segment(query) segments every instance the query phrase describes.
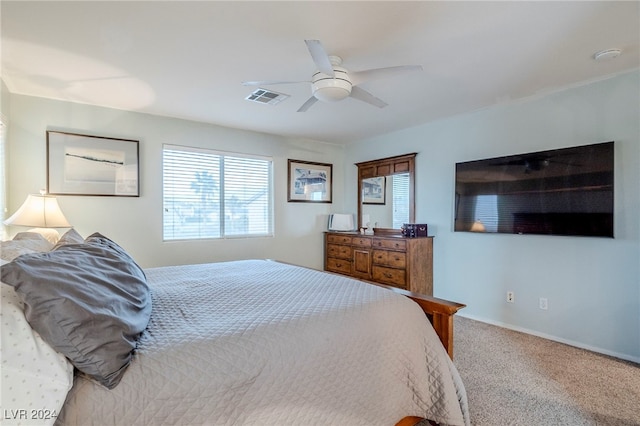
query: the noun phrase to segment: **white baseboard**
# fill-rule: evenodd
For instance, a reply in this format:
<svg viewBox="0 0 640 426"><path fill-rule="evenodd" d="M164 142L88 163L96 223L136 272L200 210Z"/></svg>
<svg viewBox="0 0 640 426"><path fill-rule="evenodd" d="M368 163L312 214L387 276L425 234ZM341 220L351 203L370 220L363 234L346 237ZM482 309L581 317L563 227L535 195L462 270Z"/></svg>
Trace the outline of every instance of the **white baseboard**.
<svg viewBox="0 0 640 426"><path fill-rule="evenodd" d="M515 331L524 333L576 347L605 355L640 364L640 357L634 357L627 354L618 353L611 351L562 338L537 331L528 329L510 324L479 317L472 315L468 315L462 312L458 312L457 315L463 317L473 320L497 326Z"/></svg>

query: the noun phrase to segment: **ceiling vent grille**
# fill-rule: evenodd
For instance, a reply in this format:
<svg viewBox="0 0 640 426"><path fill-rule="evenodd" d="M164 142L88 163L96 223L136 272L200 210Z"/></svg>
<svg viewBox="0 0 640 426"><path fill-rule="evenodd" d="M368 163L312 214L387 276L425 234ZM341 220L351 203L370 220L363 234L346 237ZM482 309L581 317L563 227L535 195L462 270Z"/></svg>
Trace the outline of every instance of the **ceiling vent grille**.
<svg viewBox="0 0 640 426"><path fill-rule="evenodd" d="M288 98L289 95L271 91L265 89L259 88L253 92L248 96L245 99L250 101L264 104L275 105Z"/></svg>

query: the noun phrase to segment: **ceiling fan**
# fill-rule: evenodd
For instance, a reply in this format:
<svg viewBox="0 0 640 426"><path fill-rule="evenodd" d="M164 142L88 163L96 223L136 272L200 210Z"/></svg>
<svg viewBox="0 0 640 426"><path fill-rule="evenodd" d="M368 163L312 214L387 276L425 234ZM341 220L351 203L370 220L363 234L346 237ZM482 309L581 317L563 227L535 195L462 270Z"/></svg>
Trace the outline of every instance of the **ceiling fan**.
<svg viewBox="0 0 640 426"><path fill-rule="evenodd" d="M418 65L397 66L365 70L356 72L351 72L341 66L343 60L338 56L328 55L319 40L305 40L306 45L317 68L310 81L246 81L241 83L246 86L256 86L280 84L305 83L311 83L312 95L297 111L303 113L319 100L327 102L335 102L350 97L380 108L389 105L357 85L370 80L395 76L408 72L422 70L422 66Z"/></svg>
<svg viewBox="0 0 640 426"><path fill-rule="evenodd" d="M557 164L569 167L581 167L583 166L570 158L568 161L558 161L558 155L554 156L530 155L515 156L512 160L493 163L494 166L511 166L522 167L525 174L527 174L540 171L549 167L553 164Z"/></svg>

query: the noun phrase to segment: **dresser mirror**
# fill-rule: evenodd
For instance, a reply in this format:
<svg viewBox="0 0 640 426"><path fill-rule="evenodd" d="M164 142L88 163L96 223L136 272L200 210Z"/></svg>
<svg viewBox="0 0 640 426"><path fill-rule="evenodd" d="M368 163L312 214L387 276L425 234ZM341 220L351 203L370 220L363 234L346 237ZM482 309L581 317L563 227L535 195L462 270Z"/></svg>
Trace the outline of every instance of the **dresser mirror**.
<svg viewBox="0 0 640 426"><path fill-rule="evenodd" d="M358 170L358 229L372 227L376 233L399 233L403 223L413 223L415 219L415 205L414 201L415 191L414 170L416 153L356 163Z"/></svg>

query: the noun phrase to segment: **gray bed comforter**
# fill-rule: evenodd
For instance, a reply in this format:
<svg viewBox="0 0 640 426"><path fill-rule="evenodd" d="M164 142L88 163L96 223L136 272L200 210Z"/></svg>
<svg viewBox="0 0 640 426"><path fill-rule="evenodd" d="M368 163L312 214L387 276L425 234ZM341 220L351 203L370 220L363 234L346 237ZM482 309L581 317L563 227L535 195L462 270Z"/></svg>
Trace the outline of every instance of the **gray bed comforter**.
<svg viewBox="0 0 640 426"><path fill-rule="evenodd" d="M150 322L140 341L133 360L119 385L109 390L81 376L77 376L57 422L62 425L198 425L285 425L292 424L347 425L393 425L408 414L425 417L444 424L459 425L469 424L465 390L455 368L420 308L411 300L382 288L340 276L271 261L249 260L243 261L155 268L145 270L152 291L153 309Z"/></svg>

